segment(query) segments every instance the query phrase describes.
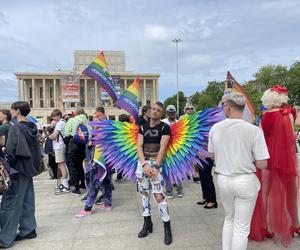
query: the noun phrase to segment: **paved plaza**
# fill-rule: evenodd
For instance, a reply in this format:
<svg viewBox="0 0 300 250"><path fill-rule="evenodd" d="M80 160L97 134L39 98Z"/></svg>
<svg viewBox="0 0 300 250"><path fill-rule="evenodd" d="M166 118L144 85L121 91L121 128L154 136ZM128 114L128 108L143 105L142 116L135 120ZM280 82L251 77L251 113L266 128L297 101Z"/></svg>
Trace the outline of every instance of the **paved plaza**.
<svg viewBox="0 0 300 250"><path fill-rule="evenodd" d="M54 195L55 180L50 180L46 172L35 179L37 230L38 238L31 240L26 240L15 243L12 249L32 250L35 249L85 249L128 249L132 250L137 249L193 249L214 250L221 249L221 233L224 216L224 212L222 206L220 205L218 209L206 210L201 206L195 205L196 201L200 198L200 184L190 183L184 183L185 196L181 199L177 198L169 201L173 234L173 244L167 247L163 243L163 225L159 218L157 208L153 203L153 212L154 232L144 239L138 239L137 234L142 226L143 220L141 214L141 210L140 198L136 190L136 184L127 182L121 184L115 183L115 191L113 191L113 212L104 212L96 209L93 215L84 218L78 219L74 217L75 213L82 209L84 205L79 198L71 194L59 195ZM279 249L286 249L268 240L261 243L254 242L250 242L248 249L274 250ZM300 238L297 238L289 249L300 249Z"/></svg>

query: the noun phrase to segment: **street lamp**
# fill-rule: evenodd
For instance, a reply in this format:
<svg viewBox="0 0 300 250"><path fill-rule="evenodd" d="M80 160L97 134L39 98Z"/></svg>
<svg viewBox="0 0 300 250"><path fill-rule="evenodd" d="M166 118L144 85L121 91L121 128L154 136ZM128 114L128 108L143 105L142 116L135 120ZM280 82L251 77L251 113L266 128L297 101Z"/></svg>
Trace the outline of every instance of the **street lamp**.
<svg viewBox="0 0 300 250"><path fill-rule="evenodd" d="M179 87L178 72L178 44L183 41L179 38L176 38L171 41L175 43L176 43L176 57L177 73L177 111L178 115L180 114L179 111Z"/></svg>

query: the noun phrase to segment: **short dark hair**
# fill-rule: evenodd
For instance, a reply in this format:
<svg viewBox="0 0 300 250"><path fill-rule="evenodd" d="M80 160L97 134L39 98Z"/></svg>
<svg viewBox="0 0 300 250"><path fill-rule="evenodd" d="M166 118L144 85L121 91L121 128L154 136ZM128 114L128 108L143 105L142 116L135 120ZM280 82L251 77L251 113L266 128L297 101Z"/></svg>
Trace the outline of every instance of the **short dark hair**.
<svg viewBox="0 0 300 250"><path fill-rule="evenodd" d="M16 110L20 109L19 110L22 116L27 116L30 112L31 111L29 103L24 101L19 101L12 103L11 108L11 109Z"/></svg>
<svg viewBox="0 0 300 250"><path fill-rule="evenodd" d="M6 109L0 109L0 112L4 114L5 116L6 114L6 119L9 123L11 120L11 115L10 110Z"/></svg>
<svg viewBox="0 0 300 250"><path fill-rule="evenodd" d="M121 114L119 117L119 121L124 122L130 122L130 120L129 116L125 114Z"/></svg>
<svg viewBox="0 0 300 250"><path fill-rule="evenodd" d="M142 107L142 115L144 115L147 111L151 110L151 106L150 105L146 105Z"/></svg>
<svg viewBox="0 0 300 250"><path fill-rule="evenodd" d="M156 105L160 107L164 110L164 104L163 103L158 101L159 102L154 103L154 105Z"/></svg>
<svg viewBox="0 0 300 250"><path fill-rule="evenodd" d="M55 116L59 116L62 117L62 112L58 109L54 109L51 114L51 117Z"/></svg>
<svg viewBox="0 0 300 250"><path fill-rule="evenodd" d="M102 112L100 113L105 114L105 110L104 107L97 107L96 110L96 112Z"/></svg>

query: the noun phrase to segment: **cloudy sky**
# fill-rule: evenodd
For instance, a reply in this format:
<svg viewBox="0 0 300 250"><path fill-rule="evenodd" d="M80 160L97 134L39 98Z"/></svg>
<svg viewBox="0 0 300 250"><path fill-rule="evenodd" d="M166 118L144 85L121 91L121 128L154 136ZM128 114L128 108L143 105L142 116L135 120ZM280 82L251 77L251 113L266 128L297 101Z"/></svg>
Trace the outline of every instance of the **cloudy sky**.
<svg viewBox="0 0 300 250"><path fill-rule="evenodd" d="M204 88L209 80L224 80L227 70L231 71L234 77L241 82L252 79L254 74L261 66L269 64L283 64L288 66L300 59L300 1L296 0L254 0L250 1L214 0L89 0L82 1L72 0L49 0L45 1L35 0L13 0L1 2L0 12L0 101L17 99L16 80L13 72L24 72L28 71L41 72L73 68L73 53L75 49L124 50L126 55L127 70L148 73L160 73L159 87L161 101L176 92L176 58L175 47L171 40L177 36L184 41L179 48L179 77L180 89L189 95Z"/></svg>

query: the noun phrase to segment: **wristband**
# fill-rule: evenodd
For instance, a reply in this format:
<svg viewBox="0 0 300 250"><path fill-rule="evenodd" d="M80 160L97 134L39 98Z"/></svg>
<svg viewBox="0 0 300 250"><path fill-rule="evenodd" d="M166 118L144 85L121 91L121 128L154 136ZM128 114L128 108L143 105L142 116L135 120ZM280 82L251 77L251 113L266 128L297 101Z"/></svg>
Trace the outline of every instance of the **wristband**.
<svg viewBox="0 0 300 250"><path fill-rule="evenodd" d="M159 169L160 169L161 166L157 164L154 164L154 168Z"/></svg>
<svg viewBox="0 0 300 250"><path fill-rule="evenodd" d="M144 163L142 166L143 169L144 167L145 166L149 163Z"/></svg>

